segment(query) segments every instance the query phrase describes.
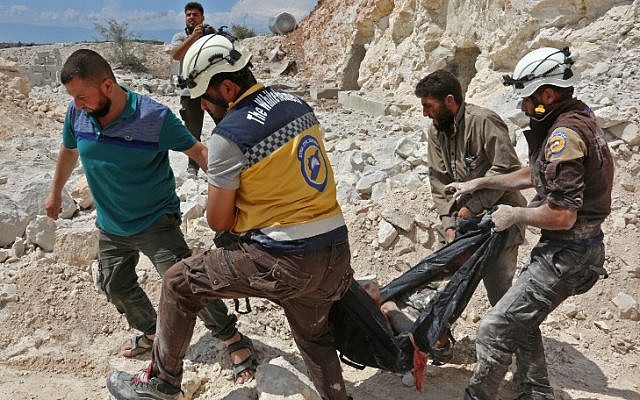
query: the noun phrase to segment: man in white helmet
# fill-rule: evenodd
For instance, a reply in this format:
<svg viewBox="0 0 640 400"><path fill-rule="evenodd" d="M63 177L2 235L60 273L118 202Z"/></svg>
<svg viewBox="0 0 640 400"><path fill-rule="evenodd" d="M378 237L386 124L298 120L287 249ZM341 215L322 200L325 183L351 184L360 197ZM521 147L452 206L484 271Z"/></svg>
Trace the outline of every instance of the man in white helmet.
<svg viewBox="0 0 640 400"><path fill-rule="evenodd" d="M249 296L267 298L282 306L313 383L323 399L344 400L348 398L329 326L328 316L332 305L343 296L352 281L348 235L341 209L336 199L336 188L319 124L310 106L294 95L258 84L251 71L250 53L231 37L211 34L199 39L185 55L182 81L193 97L201 96L203 108L219 120L209 141L207 222L214 231L228 231L225 246L177 263L165 274L159 308L159 327L151 361L146 369L135 375L119 372L113 373L107 382L108 389L119 399L176 399L180 393L183 360L192 335L196 315L211 299Z"/></svg>
<svg viewBox="0 0 640 400"><path fill-rule="evenodd" d="M570 296L583 293L590 289L601 276L605 276L603 234L600 226L610 212L613 165L607 144L588 107L573 97L573 87L576 77L571 68L573 62L569 49L541 48L529 53L517 63L513 75L503 77L504 84L515 86L515 92L522 100L521 108L530 119L530 130L525 132L529 147L529 166L513 173L480 178L471 181L453 183L448 186L459 196L481 189L513 190L534 187L537 194L526 208L502 205L491 215L496 230L502 231L514 224L532 225L541 229L541 239L532 251L530 263L523 270L516 283L488 313L479 327L476 342L477 362L465 394L465 399L489 400L497 398L499 387L515 353L517 366L514 382L519 385L520 399L554 399L554 392L549 382L539 324L561 303Z"/></svg>

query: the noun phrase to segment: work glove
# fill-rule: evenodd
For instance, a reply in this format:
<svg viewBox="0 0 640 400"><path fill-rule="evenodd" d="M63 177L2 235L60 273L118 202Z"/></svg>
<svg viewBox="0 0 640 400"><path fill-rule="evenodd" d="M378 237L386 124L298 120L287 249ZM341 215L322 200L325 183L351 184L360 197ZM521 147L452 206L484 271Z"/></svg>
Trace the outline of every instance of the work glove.
<svg viewBox="0 0 640 400"><path fill-rule="evenodd" d="M517 222L516 220L517 216L516 208L508 205L500 204L497 208L491 215L491 219L494 225L494 229L497 231L502 231L507 229Z"/></svg>
<svg viewBox="0 0 640 400"><path fill-rule="evenodd" d="M472 193L478 189L478 184L477 179L464 182L453 182L445 186L444 190L446 194L454 195L453 196L456 202L459 200L465 195Z"/></svg>

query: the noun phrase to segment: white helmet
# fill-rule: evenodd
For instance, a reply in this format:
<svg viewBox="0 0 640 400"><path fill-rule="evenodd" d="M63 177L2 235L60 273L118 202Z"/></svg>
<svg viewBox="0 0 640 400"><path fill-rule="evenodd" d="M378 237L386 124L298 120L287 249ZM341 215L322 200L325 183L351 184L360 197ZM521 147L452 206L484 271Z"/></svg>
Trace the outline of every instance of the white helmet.
<svg viewBox="0 0 640 400"><path fill-rule="evenodd" d="M515 93L518 97L529 97L540 87L544 85L550 85L560 87L570 87L574 85L578 78L576 74L571 70L571 66L574 62L568 47L561 50L549 47L544 47L532 51L527 54L517 63L512 76L504 75L502 78L504 86L514 85Z"/></svg>
<svg viewBox="0 0 640 400"><path fill-rule="evenodd" d="M185 55L182 64L181 76L179 79L179 86L188 89L191 98L198 98L206 92L210 79L215 75L222 73L239 71L249 63L251 57L251 53L239 44L235 38L224 35L216 34L203 36L190 46Z"/></svg>

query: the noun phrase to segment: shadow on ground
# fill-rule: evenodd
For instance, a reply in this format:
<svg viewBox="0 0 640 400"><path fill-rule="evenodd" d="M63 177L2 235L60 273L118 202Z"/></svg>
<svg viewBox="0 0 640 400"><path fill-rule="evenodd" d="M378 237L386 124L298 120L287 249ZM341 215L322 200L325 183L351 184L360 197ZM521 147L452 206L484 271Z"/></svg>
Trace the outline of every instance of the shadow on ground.
<svg viewBox="0 0 640 400"><path fill-rule="evenodd" d="M640 394L636 391L609 387L608 379L598 365L589 359L572 345L568 343L549 338L545 338L544 342L548 368L551 376L551 381L557 392L564 396L559 398L573 399L567 395L566 390L574 390L593 394L594 396L573 398L575 400L599 399L603 395L628 400L640 400Z"/></svg>

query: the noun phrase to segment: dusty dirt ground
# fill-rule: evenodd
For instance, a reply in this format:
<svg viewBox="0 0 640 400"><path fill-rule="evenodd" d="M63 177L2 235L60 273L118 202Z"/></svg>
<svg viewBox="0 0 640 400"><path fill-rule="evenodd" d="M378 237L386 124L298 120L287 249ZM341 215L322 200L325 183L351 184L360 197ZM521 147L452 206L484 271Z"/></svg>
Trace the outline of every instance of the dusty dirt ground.
<svg viewBox="0 0 640 400"><path fill-rule="evenodd" d="M126 321L93 285L89 267L78 268L56 263L50 255L37 259L34 251L12 264L0 264L0 283L18 285L13 301L0 300L0 399L96 399L109 398L105 383L108 373L115 369L137 371L149 357L128 361L119 355L123 341L135 333L129 329ZM640 259L640 230L637 219L621 227L610 218L605 225L609 278L601 281L585 295L568 299L542 325L551 382L556 389L558 399L640 400L640 322L620 318L612 299L620 292L639 298L639 280L629 270L637 270ZM362 371L343 366L349 392L356 399L461 399L474 362L474 338L480 320L489 307L483 288L479 287L467 309L453 329L458 342L453 363L440 367L429 366L421 394L402 384L400 375L367 368ZM385 284L432 251L431 247L415 246L415 250L398 263L395 253L371 245L378 228L367 216L380 207L365 202L344 206L352 246L353 264L357 276L376 275L381 284ZM247 389L232 384L229 358L220 342L212 338L199 321L187 356L186 383L198 388L192 392L194 399L249 399ZM291 338L283 313L274 304L252 298L253 314L240 317L239 329L253 338L261 363L281 355L303 372L304 366ZM24 162L7 145L8 141L27 132L43 136L49 143L58 143L60 123L31 115L5 101L0 101L1 122L0 139L4 143L2 157ZM388 194L384 207L399 209L411 214L433 215L428 191L397 190ZM614 196L614 216L638 213L638 194L616 184ZM143 257L139 269L144 288L157 305L161 280L148 260ZM519 267L526 262L530 250L537 240L535 229L528 229L526 244L520 248ZM326 101L314 105L327 119L340 111L334 102ZM356 112L340 115L355 126L369 124L368 118ZM179 100L167 97L160 100L176 108ZM640 185L640 178L634 177L636 185Z"/></svg>

